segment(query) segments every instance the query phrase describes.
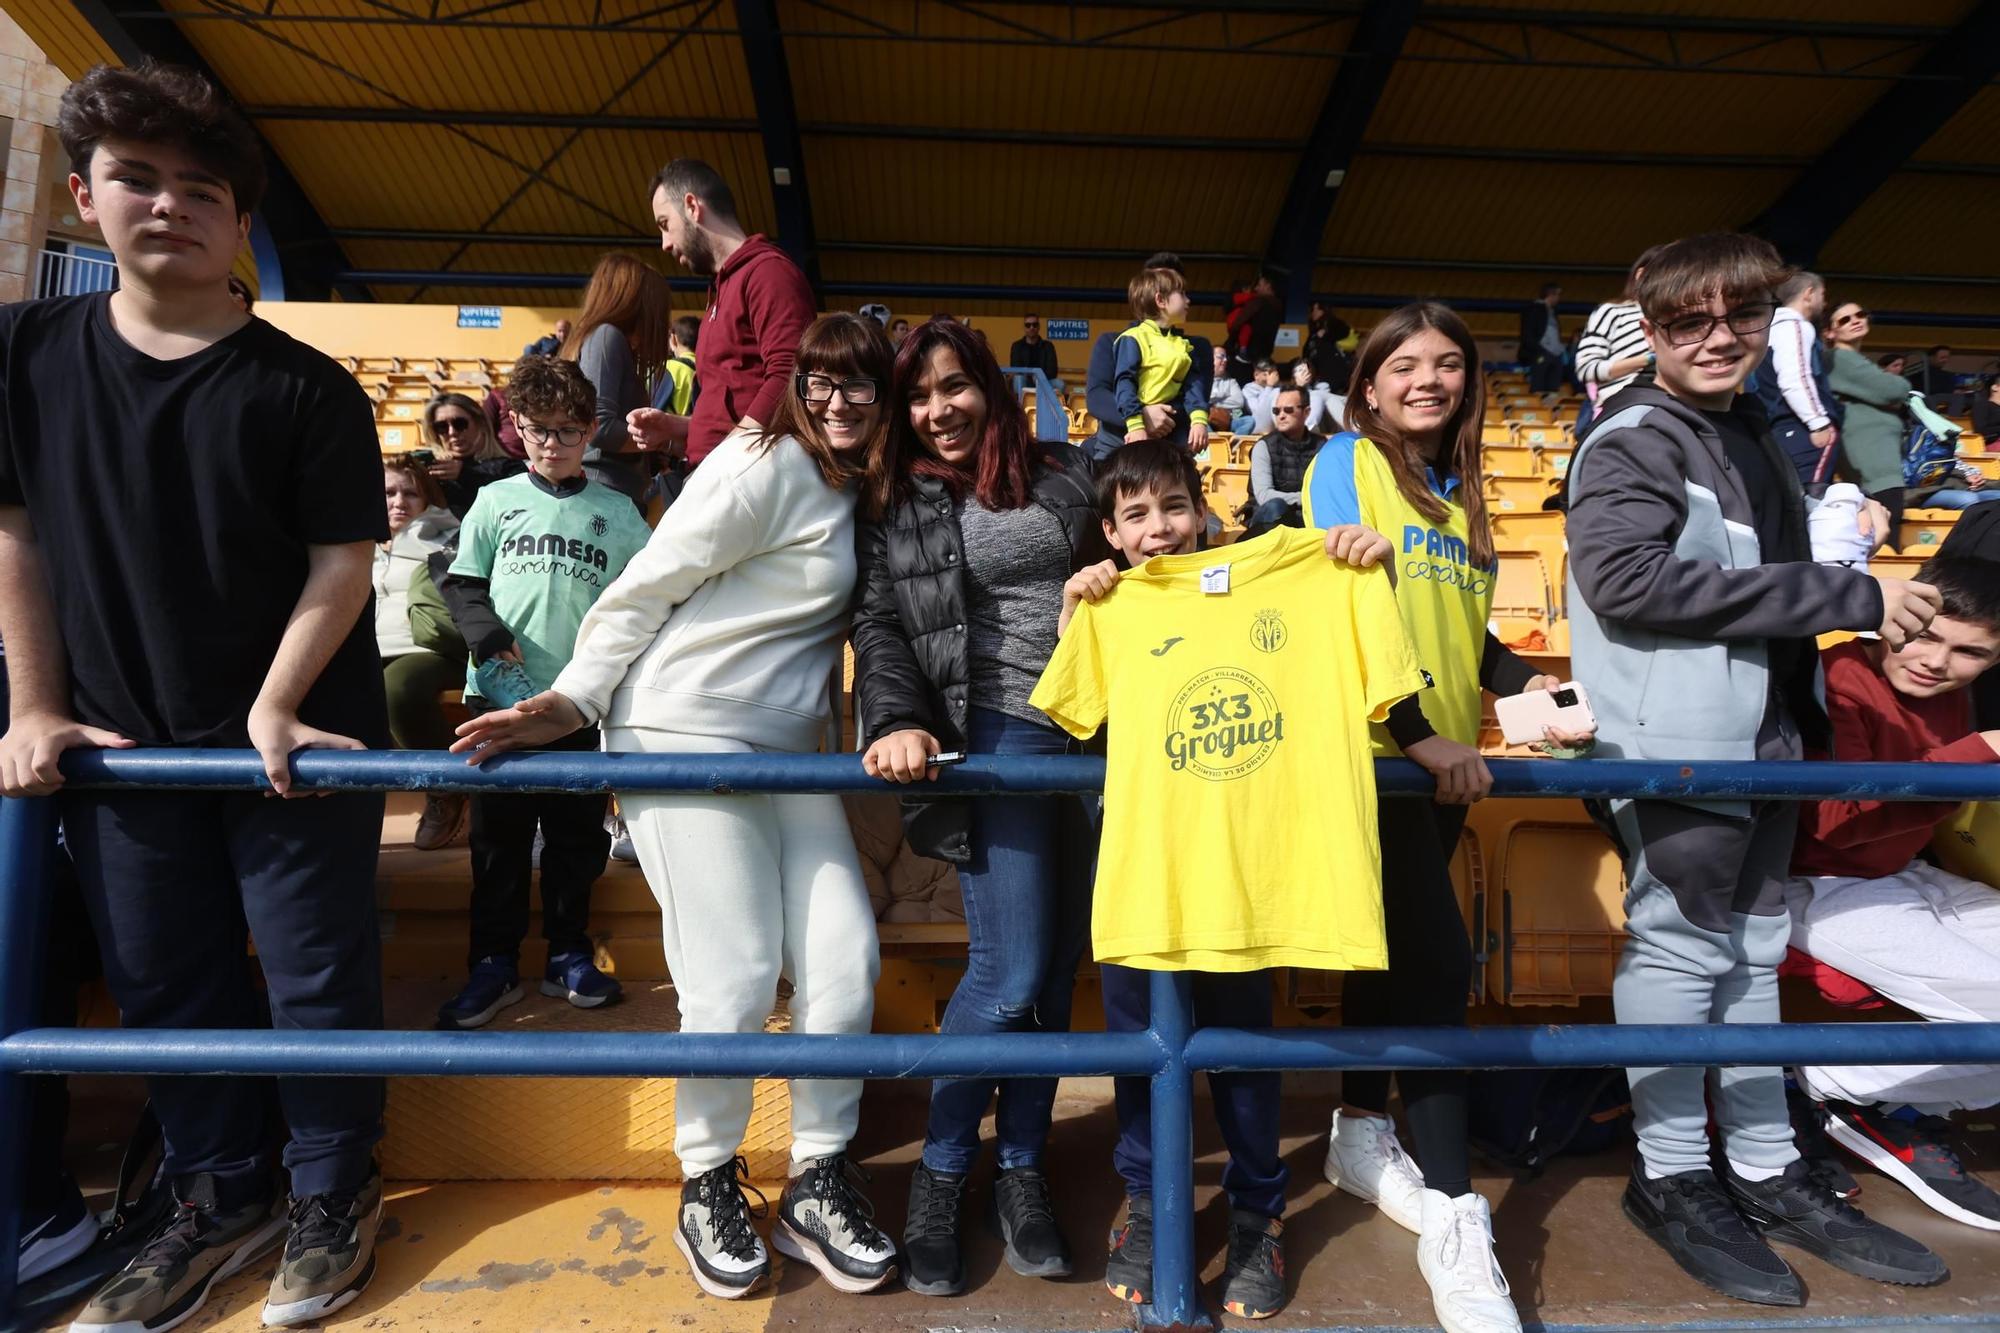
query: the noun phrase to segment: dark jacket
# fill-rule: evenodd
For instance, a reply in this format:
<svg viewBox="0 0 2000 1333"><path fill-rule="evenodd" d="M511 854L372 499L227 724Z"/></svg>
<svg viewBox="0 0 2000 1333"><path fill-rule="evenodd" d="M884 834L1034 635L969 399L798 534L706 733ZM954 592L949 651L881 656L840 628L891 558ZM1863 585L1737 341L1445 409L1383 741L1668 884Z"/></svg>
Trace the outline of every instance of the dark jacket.
<svg viewBox="0 0 2000 1333"><path fill-rule="evenodd" d="M1550 321L1559 317L1544 300L1536 300L1525 305L1520 314L1517 357L1518 362L1531 364L1546 357L1548 353L1541 343L1544 332Z"/></svg>
<svg viewBox="0 0 2000 1333"><path fill-rule="evenodd" d="M474 459L465 461L457 478L440 482L450 512L461 520L466 516L478 492L490 483L526 470L526 464L521 460L510 456L494 459Z"/></svg>
<svg viewBox="0 0 2000 1333"><path fill-rule="evenodd" d="M1039 338L1032 345L1024 338L1014 342L1009 353L1008 368L1039 368L1049 380L1054 381L1060 378L1057 354L1052 342L1045 338Z"/></svg>
<svg viewBox="0 0 2000 1333"><path fill-rule="evenodd" d="M1116 348L1121 331L1108 331L1096 337L1088 360L1085 380L1086 408L1100 426L1099 438L1107 450L1123 444L1124 418L1119 414L1115 383ZM1199 386L1202 402L1207 403L1214 377L1213 346L1207 339L1198 335L1189 335L1191 363L1188 384Z"/></svg>
<svg viewBox="0 0 2000 1333"><path fill-rule="evenodd" d="M966 749L969 681L963 539L951 497L939 480L917 477L911 494L880 521L861 523L856 537L860 572L851 636L854 653L855 704L860 741L864 747L890 732L914 727L929 731L946 751ZM1048 445L1048 458L1033 474L1032 497L1060 521L1071 548L1071 571L1112 558L1100 524L1089 466L1082 453L1069 445ZM917 853L961 864L969 857L969 808L963 799L905 799L903 805L910 844Z"/></svg>
<svg viewBox="0 0 2000 1333"><path fill-rule="evenodd" d="M1773 692L1785 701L1808 748L1830 749L1831 732L1821 693L1815 635L1834 630L1873 630L1881 621L1883 595L1867 573L1811 563L1804 493L1752 398L1739 397L1736 410L1752 414L1775 477L1785 488L1782 549L1761 550L1750 493L1709 419L1656 386L1636 383L1615 395L1614 407L1577 448L1569 468L1568 591L1575 675L1588 683L1599 725L1597 753L1609 758L1713 760L1754 758L1758 731Z"/></svg>

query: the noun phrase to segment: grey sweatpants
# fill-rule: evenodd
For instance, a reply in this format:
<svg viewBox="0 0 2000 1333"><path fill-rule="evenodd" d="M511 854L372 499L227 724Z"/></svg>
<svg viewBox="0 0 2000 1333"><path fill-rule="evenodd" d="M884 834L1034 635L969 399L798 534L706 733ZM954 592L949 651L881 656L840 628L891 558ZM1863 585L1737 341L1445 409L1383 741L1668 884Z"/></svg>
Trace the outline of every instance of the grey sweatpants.
<svg viewBox="0 0 2000 1333"><path fill-rule="evenodd" d="M1627 940L1613 983L1616 1020L1641 1024L1774 1023L1780 1020L1776 973L1791 935L1784 890L1797 821L1795 803L1759 802L1741 819L1686 805L1650 802L1617 802L1612 807L1628 871ZM1629 1069L1640 1153L1653 1175L1672 1175L1709 1167L1707 1081L1714 1087L1714 1114L1728 1158L1746 1167L1781 1169L1796 1159L1780 1068L1676 1068Z"/></svg>

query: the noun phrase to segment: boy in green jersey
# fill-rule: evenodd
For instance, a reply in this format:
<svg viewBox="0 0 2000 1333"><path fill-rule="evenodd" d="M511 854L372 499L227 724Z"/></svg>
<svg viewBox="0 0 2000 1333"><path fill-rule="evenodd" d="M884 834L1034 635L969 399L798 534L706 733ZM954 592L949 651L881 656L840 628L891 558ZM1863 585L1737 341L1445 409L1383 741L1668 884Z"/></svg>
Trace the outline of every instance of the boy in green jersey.
<svg viewBox="0 0 2000 1333"><path fill-rule="evenodd" d="M514 420L528 451L528 471L484 487L463 520L458 553L440 589L471 652L465 703L477 713L549 689L570 658L583 616L651 536L642 517L623 493L585 477L581 455L593 429L596 391L574 362L536 356L517 362L507 390ZM518 970L519 949L526 934L536 829L542 833L541 887L548 958L541 990L585 1009L616 1000L619 984L596 969L588 928L590 891L610 850L602 796L495 793L473 797L470 835L473 876L468 983L438 1014L443 1028L477 1028L523 997ZM550 748L595 751L599 732L592 726L571 734Z"/></svg>

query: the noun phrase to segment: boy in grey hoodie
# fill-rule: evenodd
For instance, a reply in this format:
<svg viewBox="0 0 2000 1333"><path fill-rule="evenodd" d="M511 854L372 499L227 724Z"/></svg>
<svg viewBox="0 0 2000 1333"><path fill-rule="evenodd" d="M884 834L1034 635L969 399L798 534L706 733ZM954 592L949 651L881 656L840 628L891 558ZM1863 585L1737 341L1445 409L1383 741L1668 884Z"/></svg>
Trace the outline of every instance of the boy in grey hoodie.
<svg viewBox="0 0 2000 1333"><path fill-rule="evenodd" d="M1575 674L1592 682L1600 755L1671 760L1794 760L1831 744L1813 636L1833 630L1877 631L1894 647L1920 632L1938 610L1934 588L1811 563L1803 490L1755 399L1738 391L1765 354L1777 287L1788 271L1765 241L1717 233L1674 242L1650 262L1636 290L1658 382L1630 386L1578 449L1569 473L1569 577ZM1803 1304L1803 1284L1757 1233L1799 1246L1848 1271L1886 1282L1929 1285L1946 1277L1943 1262L1919 1243L1868 1220L1812 1176L1794 1146L1779 1069L1716 1070L1714 1116L1723 1140L1722 1178L1711 1169L1704 1069L1630 1070L1640 1148L1624 1208L1691 1275L1727 1295L1764 1304ZM1796 803L1620 801L1610 807L1627 870L1628 939L1613 986L1620 1023L1780 1022L1775 973L1790 936L1783 891L1797 820Z"/></svg>

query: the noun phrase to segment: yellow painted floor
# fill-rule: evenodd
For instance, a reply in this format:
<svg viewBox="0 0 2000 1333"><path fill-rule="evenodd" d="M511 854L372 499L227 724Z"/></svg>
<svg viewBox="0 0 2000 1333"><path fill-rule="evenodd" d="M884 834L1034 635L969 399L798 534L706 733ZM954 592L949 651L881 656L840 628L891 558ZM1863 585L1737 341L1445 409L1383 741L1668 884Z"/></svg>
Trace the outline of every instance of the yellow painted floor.
<svg viewBox="0 0 2000 1333"><path fill-rule="evenodd" d="M671 1237L678 1185L492 1182L392 1185L375 1281L359 1301L325 1324L329 1331L400 1329L412 1333L660 1333L674 1329L784 1333L952 1333L1130 1328L1132 1314L1101 1287L1102 1238L1121 1205L1121 1191L1107 1161L1114 1130L1106 1080L1066 1083L1048 1161L1063 1225L1079 1261L1077 1278L1062 1283L1021 1279L1006 1269L984 1218L987 1182L976 1176L968 1232L969 1293L956 1301L921 1298L900 1288L857 1298L836 1293L803 1266L779 1267L772 1287L746 1302L720 1302L698 1292ZM1562 1160L1539 1181L1517 1181L1481 1167L1475 1183L1495 1205L1500 1257L1525 1320L1546 1325L1710 1326L1726 1322L1777 1323L1794 1318L1887 1326L1953 1320L2000 1322L2000 1235L1971 1230L1931 1214L1895 1185L1860 1168L1865 1209L1938 1249L1954 1271L1946 1285L1924 1290L1879 1287L1788 1251L1811 1293L1804 1311L1767 1310L1728 1302L1682 1276L1619 1212L1628 1149ZM1327 1089L1295 1081L1287 1096L1284 1149L1291 1172L1287 1242L1295 1299L1267 1328L1286 1331L1432 1325L1433 1320L1415 1262L1415 1239L1321 1180ZM872 1085L856 1150L886 1229L901 1231L909 1173L921 1135L923 1101L914 1089ZM1220 1269L1226 1217L1219 1194L1223 1156L1205 1103L1197 1109L1198 1246L1210 1292ZM269 1263L220 1287L206 1310L183 1328L248 1333L256 1329ZM1970 1135L1971 1163L1995 1179L2000 1133L1983 1121Z"/></svg>

